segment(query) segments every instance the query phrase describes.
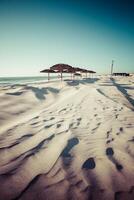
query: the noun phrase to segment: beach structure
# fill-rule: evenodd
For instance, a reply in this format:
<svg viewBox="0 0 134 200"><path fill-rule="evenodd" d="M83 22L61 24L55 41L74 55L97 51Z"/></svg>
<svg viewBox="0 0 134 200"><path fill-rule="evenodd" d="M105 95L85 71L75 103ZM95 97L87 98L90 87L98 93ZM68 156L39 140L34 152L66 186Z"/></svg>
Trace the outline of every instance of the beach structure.
<svg viewBox="0 0 134 200"><path fill-rule="evenodd" d="M114 60L112 60L111 67L111 74L112 76L113 72Z"/></svg>
<svg viewBox="0 0 134 200"><path fill-rule="evenodd" d="M73 67L69 69L65 72L68 73L72 74L71 75L71 79L73 79L75 75L76 71L77 70Z"/></svg>
<svg viewBox="0 0 134 200"><path fill-rule="evenodd" d="M116 76L130 76L130 74L128 73L114 73L111 75Z"/></svg>
<svg viewBox="0 0 134 200"><path fill-rule="evenodd" d="M47 73L48 75L48 82L50 79L50 73L57 73L53 70L51 69L45 69L39 72L42 73Z"/></svg>
<svg viewBox="0 0 134 200"><path fill-rule="evenodd" d="M75 67L75 71L78 72L82 73L86 73L86 78L88 73L91 74L96 73L97 72L93 71L82 68L77 67L76 69Z"/></svg>
<svg viewBox="0 0 134 200"><path fill-rule="evenodd" d="M88 70L88 72L93 74L97 72Z"/></svg>
<svg viewBox="0 0 134 200"><path fill-rule="evenodd" d="M83 69L82 73L85 73L86 75L86 79L87 77L88 70L84 69Z"/></svg>
<svg viewBox="0 0 134 200"><path fill-rule="evenodd" d="M77 71L78 72L83 72L84 69L78 67L74 69Z"/></svg>
<svg viewBox="0 0 134 200"><path fill-rule="evenodd" d="M46 69L39 72L44 73L48 73L48 81L50 78L50 73L60 73L60 77L62 81L63 75L63 73L70 73L71 75L71 79L75 77L73 76L82 76L82 73L86 73L86 78L87 76L87 74L90 73L96 73L96 72L82 68L77 67L76 69L76 67L72 67L71 65L60 63L61 64L56 64L51 67L49 68L51 69Z"/></svg>
<svg viewBox="0 0 134 200"><path fill-rule="evenodd" d="M88 70L89 73L92 74L92 78L93 78L93 74L97 73L94 71L92 71Z"/></svg>
<svg viewBox="0 0 134 200"><path fill-rule="evenodd" d="M63 75L63 73L71 73L71 77L72 79L72 74L74 74L76 72L74 68L71 66L67 64L55 64L57 65L52 65L54 66L50 67L50 69L46 69L39 72L44 73L48 73L48 79L49 81L50 75L49 74L52 73L60 73L60 77L62 81Z"/></svg>
<svg viewBox="0 0 134 200"><path fill-rule="evenodd" d="M57 64L52 66L51 68L50 66L50 69L56 71L56 72L61 74L61 81L63 77L63 73L74 73L74 71L73 67L67 64L64 64L60 63L62 64Z"/></svg>
<svg viewBox="0 0 134 200"><path fill-rule="evenodd" d="M80 76L81 78L81 74L79 73L74 73L74 76Z"/></svg>
<svg viewBox="0 0 134 200"><path fill-rule="evenodd" d="M84 69L83 68L81 72L86 74L86 79L87 77L88 72L89 74L93 74L97 72L95 72L90 70Z"/></svg>

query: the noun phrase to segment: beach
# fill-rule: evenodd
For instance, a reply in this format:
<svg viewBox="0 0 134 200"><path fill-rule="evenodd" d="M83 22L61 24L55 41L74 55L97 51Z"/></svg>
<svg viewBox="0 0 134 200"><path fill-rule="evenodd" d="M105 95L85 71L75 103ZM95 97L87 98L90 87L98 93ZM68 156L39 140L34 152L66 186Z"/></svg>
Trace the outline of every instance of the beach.
<svg viewBox="0 0 134 200"><path fill-rule="evenodd" d="M37 83L5 85L0 86L0 200L53 200L115 200L134 200L134 76L124 77L112 77L105 75L96 77L72 80L54 81Z"/></svg>

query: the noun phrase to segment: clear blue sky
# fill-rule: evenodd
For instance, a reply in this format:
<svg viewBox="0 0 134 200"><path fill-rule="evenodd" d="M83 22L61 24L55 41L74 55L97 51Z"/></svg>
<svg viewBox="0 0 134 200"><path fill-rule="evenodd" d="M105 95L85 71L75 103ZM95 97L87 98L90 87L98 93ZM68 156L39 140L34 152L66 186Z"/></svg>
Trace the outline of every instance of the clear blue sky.
<svg viewBox="0 0 134 200"><path fill-rule="evenodd" d="M66 63L78 67L83 67L97 71L99 73L109 73L110 69L111 59L115 60L115 64L114 69L117 71L130 72L134 72L134 12L133 14L134 6L133 0L96 0L92 1L72 0L6 0L0 0L0 76L20 76L39 75L39 71L45 68L47 68L57 63Z"/></svg>

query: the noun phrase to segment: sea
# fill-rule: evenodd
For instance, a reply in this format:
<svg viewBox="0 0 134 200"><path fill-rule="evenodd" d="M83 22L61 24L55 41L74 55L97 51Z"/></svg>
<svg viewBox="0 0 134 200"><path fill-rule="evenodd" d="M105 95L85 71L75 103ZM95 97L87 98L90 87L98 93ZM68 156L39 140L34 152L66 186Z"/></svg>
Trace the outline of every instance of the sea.
<svg viewBox="0 0 134 200"><path fill-rule="evenodd" d="M46 75L46 77L44 76L32 76L28 77L0 77L0 86L7 85L22 84L34 83L41 82L47 82L48 78ZM51 80L57 79L58 78L54 76L50 78L52 79Z"/></svg>

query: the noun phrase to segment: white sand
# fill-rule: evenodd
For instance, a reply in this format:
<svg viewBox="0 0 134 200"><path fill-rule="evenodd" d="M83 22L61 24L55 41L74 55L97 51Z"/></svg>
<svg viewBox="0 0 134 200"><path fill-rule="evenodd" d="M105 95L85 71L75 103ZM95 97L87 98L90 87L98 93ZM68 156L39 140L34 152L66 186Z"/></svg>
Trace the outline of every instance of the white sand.
<svg viewBox="0 0 134 200"><path fill-rule="evenodd" d="M28 200L89 200L114 200L130 200L134 199L134 77L117 77L112 80L107 76L102 76L98 79L93 79L57 82L32 84L33 85L19 85L0 87L0 200L11 200L15 199Z"/></svg>

